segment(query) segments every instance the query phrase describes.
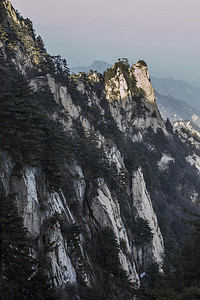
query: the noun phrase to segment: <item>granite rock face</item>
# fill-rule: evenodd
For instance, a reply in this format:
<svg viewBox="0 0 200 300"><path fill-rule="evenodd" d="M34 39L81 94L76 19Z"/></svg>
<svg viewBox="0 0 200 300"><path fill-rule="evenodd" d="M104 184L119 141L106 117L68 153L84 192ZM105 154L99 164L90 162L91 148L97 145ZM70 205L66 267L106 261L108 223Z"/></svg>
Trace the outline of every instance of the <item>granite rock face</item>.
<svg viewBox="0 0 200 300"><path fill-rule="evenodd" d="M188 204L196 202L199 196L198 186L192 183L190 193L184 193L187 182L183 184L181 176L177 176L177 188L171 195L166 192L165 180L168 180L171 188L170 173L174 167L181 173L191 169L198 179L200 155L194 150L194 154L180 152L184 161L184 167L177 162L176 150L181 142L169 129L159 113L155 99L155 93L151 84L147 67L139 62L131 67L116 64L110 70L116 70L105 83L103 76L97 73L71 75L64 81L59 79L46 68L35 75L31 72L36 68L36 60L32 60L28 51L18 40L18 48L12 52L12 60L17 70L26 76L31 73L30 85L36 95L48 91L54 102L56 109L48 111L49 117L63 125L63 134L67 134L74 143L70 150L74 157L69 161L63 161L63 181L58 189L50 188L46 173L42 165L33 166L27 162L16 175L15 167L17 163L7 151L1 151L0 155L1 165L0 170L1 188L5 193L15 195L15 203L29 234L34 241L32 250L37 256L40 251L47 258L46 271L52 282L67 295L66 287L79 285L81 281L89 288L98 287L104 275L101 259L101 252L105 245L100 242L102 233L107 227L111 230L118 246L119 267L126 272L128 280L140 287L140 273L144 272L152 263L156 263L161 273L165 255L165 241L167 237L161 217L170 215L169 219L171 223L177 218L176 211L171 212L171 207L181 196ZM17 16L9 1L4 1L10 20L21 27L24 23ZM146 231L150 234L144 239L142 230L137 226L138 219L143 219ZM7 62L8 49L4 40L1 41L1 52ZM43 53L39 57L43 63L48 55ZM182 142L186 143L186 136L182 133ZM31 39L31 34L27 33L27 39ZM34 42L32 52L36 52ZM199 145L196 140L195 149ZM134 88L129 82L134 82ZM196 169L191 166L195 163ZM169 205L169 197L172 204Z"/></svg>

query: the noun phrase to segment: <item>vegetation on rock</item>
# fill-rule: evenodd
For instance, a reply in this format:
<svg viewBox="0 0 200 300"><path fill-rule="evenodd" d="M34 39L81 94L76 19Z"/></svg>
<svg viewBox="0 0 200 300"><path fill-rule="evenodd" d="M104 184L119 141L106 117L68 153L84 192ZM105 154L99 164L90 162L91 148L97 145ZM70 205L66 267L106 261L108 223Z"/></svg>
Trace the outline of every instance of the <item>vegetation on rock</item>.
<svg viewBox="0 0 200 300"><path fill-rule="evenodd" d="M1 245L0 249L1 255L1 277L0 294L2 299L9 300L27 299L42 300L50 299L49 300L57 299L54 288L52 288L48 278L44 271L44 266L41 265L40 259L34 258L31 252L32 243L31 239L27 237L27 233L23 225L22 217L18 215L16 207L14 203L15 195L9 195L7 196L1 192L0 197L1 212L0 216L1 234Z"/></svg>
<svg viewBox="0 0 200 300"><path fill-rule="evenodd" d="M0 36L2 43L0 59L0 149L11 158L14 168L10 177L12 191L13 177L22 178L24 168L35 167L42 173L36 179L36 191L41 217L41 231L34 242L29 238L14 204L18 195L14 194L5 194L4 171L2 173L1 199L2 209L1 214L3 278L1 284L5 299L56 299L54 288L50 284L46 271L49 265L45 256L47 252L51 254L55 251L56 255L55 265L59 267L62 257L58 250L62 241L63 248L75 275L69 274L66 265L63 266L64 282L58 298L74 300L111 299L109 300L133 299L136 295L138 299L198 299L200 282L199 247L200 216L195 212L190 214L190 223L183 226L182 222L183 214L182 207L198 209L188 201L193 191L199 195L200 191L200 180L195 169L188 164L186 157L195 149L192 143L184 144L173 130L169 120L161 126L168 131L169 135L159 127L141 130L133 124L140 121L145 122L145 118L148 113L156 125L157 111L145 106L145 95L142 89L137 88L134 67L130 67L128 59L120 59L104 75L94 72L69 75L69 71L66 61L59 56L51 56L47 54L41 37L36 37L30 19L23 19L17 11L12 19L8 13L12 6L7 0L0 3ZM163 275L160 274L158 265L150 258L148 262L138 262L152 247L153 231L148 221L138 217L137 210L134 206L132 184L133 175L140 167L143 179L164 238L165 248L165 262ZM125 107L120 107L118 113L125 119L130 112L130 127L121 132L112 109L115 104L107 102L104 86L110 85L114 92L114 101L120 95L119 90L115 92L115 81L122 75L127 84L127 91L133 103L131 111L127 112ZM64 86L71 106L77 108L77 116L72 117L61 104L56 104L46 75L47 71L55 80L55 85L58 91ZM134 260L138 274L143 267L147 276L141 279L142 288L137 290L124 270L120 259L126 259L125 266L129 263L130 271ZM97 200L100 188L106 199L105 205L97 202L103 212L95 215L92 205ZM26 78L33 78L43 86L35 93ZM163 167L158 164L166 154L171 160ZM50 242L49 233L54 231L57 225L56 241ZM186 241L189 225L195 228L192 237ZM116 224L120 238L115 237L112 224ZM23 53L23 60L17 61L16 53ZM76 284L70 283L69 276L76 276ZM146 63L141 59L137 64L146 67ZM55 207L51 207L53 201L51 197L55 196ZM199 143L196 135L191 136ZM108 215L111 209L114 217ZM88 126L82 125L85 119Z"/></svg>

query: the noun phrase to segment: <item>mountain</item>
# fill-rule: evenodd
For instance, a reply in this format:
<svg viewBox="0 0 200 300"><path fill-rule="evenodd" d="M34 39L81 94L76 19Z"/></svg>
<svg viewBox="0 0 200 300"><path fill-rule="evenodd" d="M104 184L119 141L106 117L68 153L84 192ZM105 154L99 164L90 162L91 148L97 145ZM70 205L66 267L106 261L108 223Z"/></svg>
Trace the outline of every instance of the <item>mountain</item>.
<svg viewBox="0 0 200 300"><path fill-rule="evenodd" d="M151 77L151 81L153 86L158 93L162 95L172 96L173 98L178 99L184 101L189 105L200 110L200 88L198 87L193 86L186 82L182 80L174 80L174 79L170 77L166 78L159 78Z"/></svg>
<svg viewBox="0 0 200 300"><path fill-rule="evenodd" d="M178 100L170 96L166 96L162 95L157 92L156 93L156 99L158 107L162 116L165 120L169 118L171 122L174 122L178 120L189 120L195 124L200 127L200 110L194 108L190 106L185 102L181 100Z"/></svg>
<svg viewBox="0 0 200 300"><path fill-rule="evenodd" d="M200 139L200 128L191 122L189 121L177 121L175 122L174 123L174 129L179 132L180 139L185 143L189 143L191 146L193 148L199 152L200 150L200 143L199 145ZM188 162L192 165L196 167L196 168L200 173L200 163L199 156L194 152L192 153L186 158Z"/></svg>
<svg viewBox="0 0 200 300"><path fill-rule="evenodd" d="M89 66L83 66L75 67L71 67L70 70L71 73L88 72L91 70L96 71L102 73L108 69L109 68L113 66L107 63L108 62L100 61L97 60L95 61Z"/></svg>
<svg viewBox="0 0 200 300"><path fill-rule="evenodd" d="M199 151L200 143L197 137L181 127L175 131L169 121L164 121L158 109L155 95L146 63L142 59L130 67L126 59L120 60L103 74L94 72L74 74L70 75L66 61L59 56L50 56L46 51L41 37L36 37L30 20L22 17L12 6L11 1L1 1L0 6L0 146L0 184L2 247L2 276L0 284L2 299L55 299L86 300L97 299L101 300L166 299L199 299L199 239L190 239L189 232L193 224L198 228L199 205L200 195Z"/></svg>

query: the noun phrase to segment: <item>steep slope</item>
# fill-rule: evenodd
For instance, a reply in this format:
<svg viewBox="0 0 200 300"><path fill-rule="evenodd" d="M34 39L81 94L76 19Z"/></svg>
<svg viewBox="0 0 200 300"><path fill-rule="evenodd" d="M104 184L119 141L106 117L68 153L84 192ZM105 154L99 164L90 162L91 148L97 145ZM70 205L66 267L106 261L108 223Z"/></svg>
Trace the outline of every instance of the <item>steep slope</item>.
<svg viewBox="0 0 200 300"><path fill-rule="evenodd" d="M179 134L181 140L185 143L190 144L190 146L192 149L191 153L186 157L186 160L193 166L198 170L198 174L200 171L200 162L199 158L200 152L200 131L199 127L195 126L194 124L189 121L178 121L174 123L174 130L177 130ZM195 196L193 200L195 201Z"/></svg>
<svg viewBox="0 0 200 300"><path fill-rule="evenodd" d="M41 263L50 284L55 286L59 299L134 299L136 290L141 284L140 276L155 264L162 273L164 258L170 255L173 243L180 245L186 230L181 221L183 216L181 206L197 209L196 204L199 200L199 175L197 170L186 160L192 151L191 145L180 140L177 134L173 133L171 124L162 120L155 99L155 93L149 79L149 73L145 61L140 61L131 67L126 60L120 60L103 75L96 73L70 75L65 62L59 57L51 57L43 50L37 64L22 39L18 35L18 30L25 30L26 26L23 18L17 15L9 1L2 1L1 6L1 42L0 47L1 79L1 164L0 168L1 192L7 200L11 196L31 240L30 254L38 259L39 263L35 265L30 280L34 279ZM32 40L31 52L35 53L37 46L37 38L27 31L26 40ZM10 43L18 47L10 48ZM4 281L9 282L9 278L5 277ZM31 295L29 299L38 299ZM16 299L10 294L10 299Z"/></svg>

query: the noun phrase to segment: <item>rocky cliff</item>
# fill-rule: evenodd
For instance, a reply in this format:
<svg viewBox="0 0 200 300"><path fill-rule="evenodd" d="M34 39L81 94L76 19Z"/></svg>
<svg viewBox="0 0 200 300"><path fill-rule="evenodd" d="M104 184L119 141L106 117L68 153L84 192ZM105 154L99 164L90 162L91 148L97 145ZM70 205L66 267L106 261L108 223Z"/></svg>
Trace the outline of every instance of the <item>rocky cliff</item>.
<svg viewBox="0 0 200 300"><path fill-rule="evenodd" d="M156 104L154 91L149 79L149 73L145 61L140 61L130 67L126 60L120 60L103 75L95 72L74 74L70 76L64 60L59 57L52 57L47 54L41 39L35 37L31 23L17 14L9 1L2 1L1 6L1 78L2 104L6 105L7 113L2 108L1 159L0 173L1 181L1 192L7 199L12 196L17 212L21 216L28 235L31 239L30 255L43 262L43 269L51 285L55 287L60 299L105 299L134 299L136 290L140 286L142 274L148 272L152 265L157 265L159 272L163 272L164 259L170 251L169 239L178 242L185 231L181 222L182 214L181 207L197 206L200 196L198 167L191 164L192 146L179 139L178 133L173 133L171 124L163 121ZM31 279L38 272L35 266Z"/></svg>

